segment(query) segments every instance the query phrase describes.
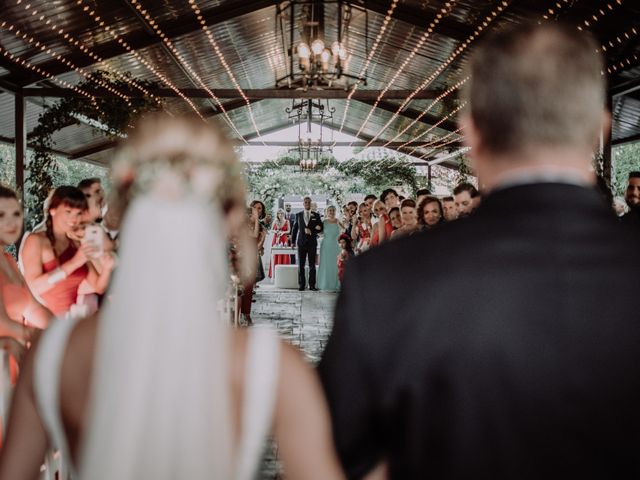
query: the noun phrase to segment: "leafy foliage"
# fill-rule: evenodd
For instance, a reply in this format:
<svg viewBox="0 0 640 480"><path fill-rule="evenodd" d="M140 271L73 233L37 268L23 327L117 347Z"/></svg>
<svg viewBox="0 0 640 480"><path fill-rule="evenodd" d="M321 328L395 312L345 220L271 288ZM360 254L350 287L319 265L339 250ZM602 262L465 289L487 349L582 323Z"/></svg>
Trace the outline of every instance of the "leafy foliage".
<svg viewBox="0 0 640 480"><path fill-rule="evenodd" d="M113 137L121 136L133 119L144 112L161 108L160 104L150 98L133 96L127 102L119 97L108 97L91 99L84 97L74 97L64 98L45 110L39 117L37 125L30 134L30 142L33 146L33 156L29 163L26 178L27 191L34 202L26 205L35 222L39 220L41 206L51 189L55 184L56 175L60 166L55 157L50 151L55 145L53 138L54 133L61 129L74 124L79 124L82 117L98 122L106 128L108 136ZM91 74L91 78L108 84L114 89L125 94L132 93L131 84L121 78L117 78L99 69ZM88 79L76 86L88 92L94 91L94 82ZM136 83L146 89L154 88L158 85L153 82L135 80ZM130 78L130 73L125 75Z"/></svg>
<svg viewBox="0 0 640 480"><path fill-rule="evenodd" d="M284 195L297 195L326 194L342 205L348 193L375 192L379 194L385 188L396 186L404 186L414 193L421 185L416 174L415 167L408 162L392 158L386 158L379 160L350 160L339 163L331 156L324 156L313 171L302 171L298 165L298 160L295 155L287 154L273 161L266 162L259 166L250 168L247 172L249 191L256 197L268 204Z"/></svg>
<svg viewBox="0 0 640 480"><path fill-rule="evenodd" d="M630 171L640 171L640 142L637 143L629 144L614 148L613 153L613 169L611 181L611 186L614 196L623 196L628 183L628 175Z"/></svg>

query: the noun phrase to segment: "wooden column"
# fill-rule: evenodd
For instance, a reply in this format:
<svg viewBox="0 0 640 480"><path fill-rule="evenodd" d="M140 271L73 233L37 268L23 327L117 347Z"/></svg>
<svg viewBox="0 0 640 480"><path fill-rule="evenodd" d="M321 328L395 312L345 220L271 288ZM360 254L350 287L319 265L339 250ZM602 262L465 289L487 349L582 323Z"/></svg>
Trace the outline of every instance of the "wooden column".
<svg viewBox="0 0 640 480"><path fill-rule="evenodd" d="M24 167L26 156L26 135L25 112L25 98L20 92L14 95L15 109L14 107L15 115L14 121L15 125L15 162L16 188L21 201L24 203Z"/></svg>

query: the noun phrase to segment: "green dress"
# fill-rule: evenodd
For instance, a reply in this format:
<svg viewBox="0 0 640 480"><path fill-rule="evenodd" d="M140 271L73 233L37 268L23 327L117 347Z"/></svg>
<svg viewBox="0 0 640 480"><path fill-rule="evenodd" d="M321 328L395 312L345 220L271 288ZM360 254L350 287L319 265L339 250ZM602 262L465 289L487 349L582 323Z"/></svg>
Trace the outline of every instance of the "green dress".
<svg viewBox="0 0 640 480"><path fill-rule="evenodd" d="M318 289L326 291L337 291L339 288L338 269L337 264L337 258L340 252L338 241L340 230L338 223L330 223L326 221L324 223L323 237L320 248L320 256L318 274Z"/></svg>

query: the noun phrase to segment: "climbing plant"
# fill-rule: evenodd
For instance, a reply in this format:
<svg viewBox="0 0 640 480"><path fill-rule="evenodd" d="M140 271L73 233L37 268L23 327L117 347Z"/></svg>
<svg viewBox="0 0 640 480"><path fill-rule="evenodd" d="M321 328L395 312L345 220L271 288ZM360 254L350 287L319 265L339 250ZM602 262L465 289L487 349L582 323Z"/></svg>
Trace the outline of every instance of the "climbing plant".
<svg viewBox="0 0 640 480"><path fill-rule="evenodd" d="M27 166L26 187L30 200L26 207L32 224L41 221L42 211L41 207L49 192L55 186L55 176L58 166L54 155L51 151L55 145L54 134L61 129L74 124L85 123L93 124L112 138L122 137L129 124L138 116L144 112L162 109L162 104L147 96L137 96L129 96L127 100L118 96L100 97L71 97L63 98L53 105L45 109L38 119L38 123L29 136L31 146L33 153ZM90 92L95 92L95 83L100 82L127 96L133 94L132 85L133 81L129 73L121 74L116 77L105 71L97 70L90 75L88 79L78 84L77 88ZM157 83L135 79L135 83L146 90L157 87Z"/></svg>

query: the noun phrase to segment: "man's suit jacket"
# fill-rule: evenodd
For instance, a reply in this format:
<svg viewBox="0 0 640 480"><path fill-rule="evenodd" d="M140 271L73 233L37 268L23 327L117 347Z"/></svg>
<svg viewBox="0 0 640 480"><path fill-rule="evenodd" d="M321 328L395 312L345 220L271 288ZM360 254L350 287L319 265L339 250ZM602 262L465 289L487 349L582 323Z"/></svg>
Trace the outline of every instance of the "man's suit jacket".
<svg viewBox="0 0 640 480"><path fill-rule="evenodd" d="M430 231L387 243L349 261L335 315L335 325L319 367L331 411L336 445L350 478L357 478L382 459L389 461L391 479L435 478L476 479L609 478L640 477L640 233L619 223L594 190L571 185L540 184L507 188L489 195L474 215Z"/></svg>
<svg viewBox="0 0 640 480"><path fill-rule="evenodd" d="M292 228L292 243L300 247L317 245L317 235L322 232L323 227L323 223L318 212L310 212L309 224L305 225L304 216L304 210L296 214L295 219L295 223ZM304 228L308 228L312 231L311 235L307 235ZM320 225L320 230L315 229Z"/></svg>

